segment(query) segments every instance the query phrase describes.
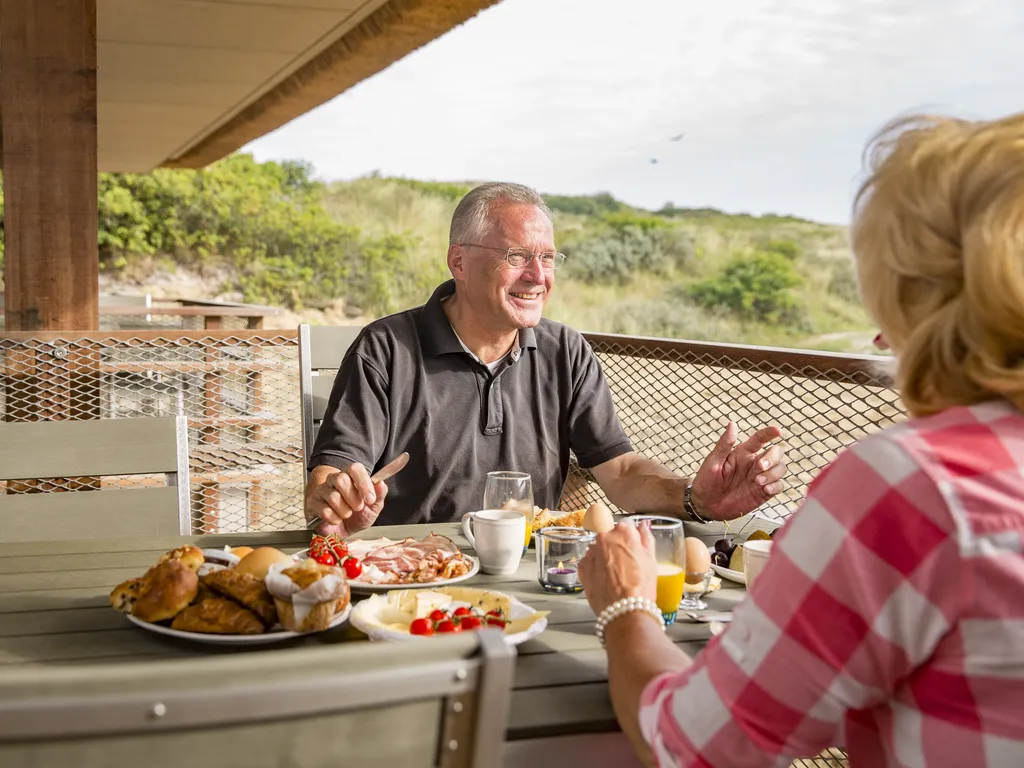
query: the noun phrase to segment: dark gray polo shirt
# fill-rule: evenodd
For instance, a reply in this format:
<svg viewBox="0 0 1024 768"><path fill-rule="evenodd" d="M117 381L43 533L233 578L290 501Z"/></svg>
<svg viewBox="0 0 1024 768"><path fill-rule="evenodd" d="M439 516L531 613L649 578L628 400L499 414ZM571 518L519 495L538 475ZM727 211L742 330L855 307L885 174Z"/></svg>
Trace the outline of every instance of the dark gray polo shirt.
<svg viewBox="0 0 1024 768"><path fill-rule="evenodd" d="M344 468L358 461L374 472L404 450L410 452L410 465L388 482L389 491L378 525L456 521L466 512L481 509L487 471L501 470L528 472L532 477L536 505L555 508L568 473L571 448L582 467L593 467L632 450L617 417L611 396L596 356L579 332L543 318L537 328L521 330L516 345L493 375L463 348L440 304L455 291L454 280L440 285L425 306L390 316L368 324L346 353L339 370L309 464Z"/></svg>

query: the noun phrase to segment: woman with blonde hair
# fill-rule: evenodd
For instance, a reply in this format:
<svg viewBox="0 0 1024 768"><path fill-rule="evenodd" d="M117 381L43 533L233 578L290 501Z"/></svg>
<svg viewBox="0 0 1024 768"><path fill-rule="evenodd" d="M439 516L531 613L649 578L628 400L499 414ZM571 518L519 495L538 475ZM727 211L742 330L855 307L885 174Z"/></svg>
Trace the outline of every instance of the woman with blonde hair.
<svg viewBox="0 0 1024 768"><path fill-rule="evenodd" d="M990 123L922 116L897 122L878 135L869 152L871 173L856 199L852 238L863 299L897 358L899 391L912 418L851 446L815 479L803 504L776 538L773 555L728 628L693 662L669 641L642 599L655 596L656 570L648 532L626 524L600 536L584 558L580 574L608 650L611 697L621 725L640 755L663 766L783 766L793 756L810 756L833 744L845 745L853 766L1024 766L1024 384L1024 114Z"/></svg>

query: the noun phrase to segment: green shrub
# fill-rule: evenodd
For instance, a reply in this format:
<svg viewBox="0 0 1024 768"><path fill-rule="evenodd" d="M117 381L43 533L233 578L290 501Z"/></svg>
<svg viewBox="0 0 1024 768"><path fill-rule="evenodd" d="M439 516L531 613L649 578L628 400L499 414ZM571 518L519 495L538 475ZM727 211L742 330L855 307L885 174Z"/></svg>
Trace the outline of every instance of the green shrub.
<svg viewBox="0 0 1024 768"><path fill-rule="evenodd" d="M609 283L624 284L643 271L667 276L673 269L684 269L695 255L692 236L660 221L653 226L638 217L617 216L610 218L604 217L602 225L594 232L563 247L567 255L565 276L589 283Z"/></svg>
<svg viewBox="0 0 1024 768"><path fill-rule="evenodd" d="M799 303L791 291L802 283L791 261L779 252L735 256L713 277L689 286L684 294L704 308L723 308L743 320L778 324L798 322L802 320Z"/></svg>
<svg viewBox="0 0 1024 768"><path fill-rule="evenodd" d="M860 298L857 278L853 262L849 259L835 259L831 266L831 275L827 289L829 293L850 302L860 303Z"/></svg>
<svg viewBox="0 0 1024 768"><path fill-rule="evenodd" d="M601 193L591 196L574 196L544 195L545 202L554 213L570 214L588 216L595 216L627 210L628 206L617 200L610 193Z"/></svg>

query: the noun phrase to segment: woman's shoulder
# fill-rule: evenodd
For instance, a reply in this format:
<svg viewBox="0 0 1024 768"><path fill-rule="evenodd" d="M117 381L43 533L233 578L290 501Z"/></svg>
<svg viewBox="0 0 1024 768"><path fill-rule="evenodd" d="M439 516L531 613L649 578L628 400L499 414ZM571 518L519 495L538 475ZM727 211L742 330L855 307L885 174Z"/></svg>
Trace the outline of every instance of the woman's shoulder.
<svg viewBox="0 0 1024 768"><path fill-rule="evenodd" d="M951 408L930 416L909 419L858 441L837 457L813 482L812 495L837 515L865 513L868 508L875 508L881 516L891 515L895 505L921 513L943 531L960 539L962 548L970 550L969 541L983 530L1024 530L1024 416L1009 403L995 401L972 406Z"/></svg>
<svg viewBox="0 0 1024 768"><path fill-rule="evenodd" d="M957 406L932 415L912 419L880 434L900 446L922 466L943 479L969 475L976 476L1024 467L1024 415L1009 402L1002 400L994 400L970 406ZM1022 491L1024 495L1024 476L1019 475Z"/></svg>

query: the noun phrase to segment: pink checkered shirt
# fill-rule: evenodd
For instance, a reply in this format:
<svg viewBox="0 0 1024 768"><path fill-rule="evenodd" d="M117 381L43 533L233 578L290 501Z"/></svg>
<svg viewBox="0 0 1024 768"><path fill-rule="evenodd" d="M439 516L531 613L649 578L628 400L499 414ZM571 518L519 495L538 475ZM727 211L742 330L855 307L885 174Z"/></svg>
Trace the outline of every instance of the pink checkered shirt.
<svg viewBox="0 0 1024 768"><path fill-rule="evenodd" d="M639 715L643 732L662 766L785 766L792 757L811 756L830 746L845 746L853 766L1024 766L1024 415L1001 400L906 422L860 442L842 454L813 482L807 498L776 538L773 555L727 631L710 643L689 670L658 676L644 691Z"/></svg>

